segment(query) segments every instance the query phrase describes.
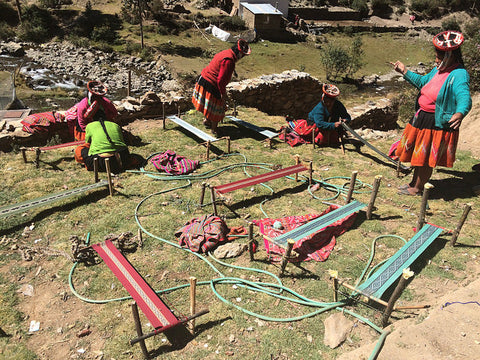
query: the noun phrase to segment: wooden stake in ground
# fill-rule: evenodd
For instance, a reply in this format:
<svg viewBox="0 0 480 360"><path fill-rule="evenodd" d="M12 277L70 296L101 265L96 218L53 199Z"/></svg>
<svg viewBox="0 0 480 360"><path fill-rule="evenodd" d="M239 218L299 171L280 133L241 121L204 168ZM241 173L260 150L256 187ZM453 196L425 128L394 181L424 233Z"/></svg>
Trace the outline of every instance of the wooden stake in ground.
<svg viewBox="0 0 480 360"><path fill-rule="evenodd" d="M429 192L434 186L429 183L425 183L424 187L420 212L417 223L416 232L420 231L423 226L425 223L425 217L427 205L428 204Z"/></svg>
<svg viewBox="0 0 480 360"><path fill-rule="evenodd" d="M353 171L351 177L349 189L345 202L347 205L351 201L355 186L358 171Z"/></svg>
<svg viewBox="0 0 480 360"><path fill-rule="evenodd" d="M472 204L466 204L461 218L456 228L453 233L452 237L450 241L451 246L455 246L456 242L457 239L461 229L462 228L471 209Z"/></svg>
<svg viewBox="0 0 480 360"><path fill-rule="evenodd" d="M190 315L192 316L195 314L196 310L196 286L197 280L194 276L189 278L190 286ZM190 329L193 336L195 333L195 321L194 319L190 321Z"/></svg>
<svg viewBox="0 0 480 360"><path fill-rule="evenodd" d="M373 210L375 201L377 196L380 184L382 177L381 175L376 175L375 178L371 196L370 201L368 205L366 216L368 220L370 220L372 215Z"/></svg>
<svg viewBox="0 0 480 360"><path fill-rule="evenodd" d="M383 315L382 322L383 328L388 324L388 320L391 314L394 309L394 305L401 295L408 283L408 279L409 279L415 274L408 268L403 270L402 277L401 275L400 280L390 298L388 302L387 308L385 310Z"/></svg>

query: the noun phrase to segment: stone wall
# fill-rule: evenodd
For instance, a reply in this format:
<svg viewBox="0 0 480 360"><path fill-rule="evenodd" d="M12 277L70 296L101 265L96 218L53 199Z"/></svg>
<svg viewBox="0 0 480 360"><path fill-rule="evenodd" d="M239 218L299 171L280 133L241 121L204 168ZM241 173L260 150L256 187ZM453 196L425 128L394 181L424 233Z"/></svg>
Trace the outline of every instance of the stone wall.
<svg viewBox="0 0 480 360"><path fill-rule="evenodd" d="M228 96L237 103L249 107L253 107L270 115L280 115L284 116L288 115L295 118L300 118L305 117L308 113L320 100L322 92L322 83L318 80L312 77L307 73L294 70L289 70L280 74L264 75L254 79L249 79L238 82L230 83L227 87Z"/></svg>

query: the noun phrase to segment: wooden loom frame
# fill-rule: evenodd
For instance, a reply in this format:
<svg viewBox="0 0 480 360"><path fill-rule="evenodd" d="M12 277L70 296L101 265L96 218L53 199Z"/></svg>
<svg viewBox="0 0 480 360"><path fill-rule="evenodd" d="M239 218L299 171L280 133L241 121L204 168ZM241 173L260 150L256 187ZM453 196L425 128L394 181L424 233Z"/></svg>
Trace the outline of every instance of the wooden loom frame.
<svg viewBox="0 0 480 360"><path fill-rule="evenodd" d="M91 245L92 247L100 256L113 273L133 298L132 311L133 318L137 334L136 338L130 340L131 346L139 342L143 354L146 359L150 358L145 342L146 339L184 324L210 311L206 309L193 314L195 307L195 291L196 279L190 278L191 289L190 293L191 297L191 302L190 309L192 313L189 317L178 319L153 289L138 272L128 260L113 244L111 240L107 240L103 243ZM139 306L155 330L144 335L138 311ZM194 333L194 324L191 329Z"/></svg>

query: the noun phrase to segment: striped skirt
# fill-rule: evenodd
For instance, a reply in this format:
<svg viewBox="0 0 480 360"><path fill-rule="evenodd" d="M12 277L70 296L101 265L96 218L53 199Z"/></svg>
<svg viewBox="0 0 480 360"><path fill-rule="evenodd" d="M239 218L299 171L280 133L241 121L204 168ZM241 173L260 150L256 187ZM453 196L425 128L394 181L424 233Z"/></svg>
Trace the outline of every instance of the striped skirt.
<svg viewBox="0 0 480 360"><path fill-rule="evenodd" d="M192 102L196 110L202 113L207 120L211 122L218 122L222 121L225 115L225 106L220 94L218 90L210 83L200 76L195 85L195 86L192 98Z"/></svg>
<svg viewBox="0 0 480 360"><path fill-rule="evenodd" d="M435 117L434 113L430 113L419 110L405 128L396 152L396 154L401 162L410 162L412 166L421 167L428 166L433 168L437 166L449 167L453 167L459 135L459 131L446 130L435 127Z"/></svg>

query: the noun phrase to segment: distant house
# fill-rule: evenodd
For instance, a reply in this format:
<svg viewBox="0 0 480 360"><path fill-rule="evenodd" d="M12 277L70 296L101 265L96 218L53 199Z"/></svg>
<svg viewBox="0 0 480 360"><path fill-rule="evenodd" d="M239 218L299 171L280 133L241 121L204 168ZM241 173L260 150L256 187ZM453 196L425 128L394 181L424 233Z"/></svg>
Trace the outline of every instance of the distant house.
<svg viewBox="0 0 480 360"><path fill-rule="evenodd" d="M238 15L244 20L247 27L251 29L255 29L258 34L262 34L281 29L282 25L282 19L285 15L277 8L268 3L261 3L239 2Z"/></svg>
<svg viewBox="0 0 480 360"><path fill-rule="evenodd" d="M289 0L233 0L233 7L237 9L238 9L238 13L240 17L241 8L241 3L246 4L244 3L253 4L270 4L273 8L277 9L286 19L288 16L289 4Z"/></svg>

